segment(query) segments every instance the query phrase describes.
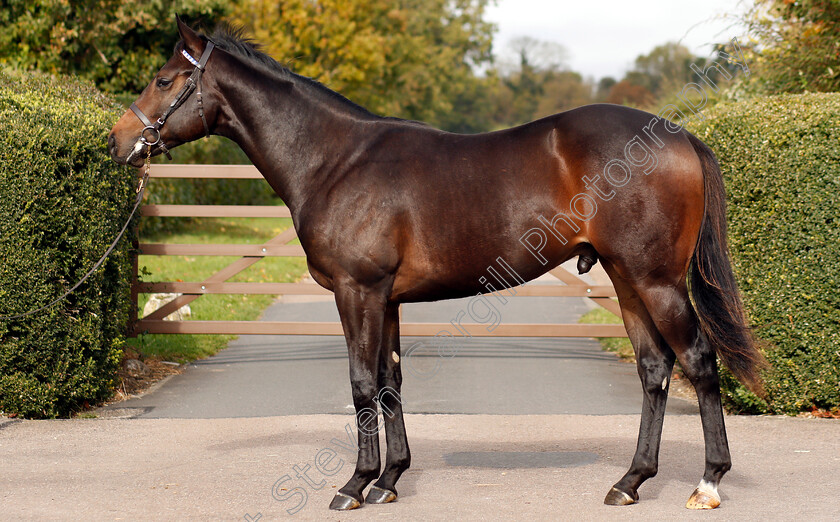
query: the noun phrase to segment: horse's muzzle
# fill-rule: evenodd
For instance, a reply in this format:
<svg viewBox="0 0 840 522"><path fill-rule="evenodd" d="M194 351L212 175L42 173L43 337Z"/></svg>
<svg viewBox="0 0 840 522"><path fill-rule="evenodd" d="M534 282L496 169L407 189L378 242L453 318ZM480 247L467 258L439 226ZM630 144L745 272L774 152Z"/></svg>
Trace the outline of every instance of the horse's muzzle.
<svg viewBox="0 0 840 522"><path fill-rule="evenodd" d="M117 144L116 139L113 134L110 134L107 141L109 153L110 153L111 157L115 162L120 163L117 153Z"/></svg>

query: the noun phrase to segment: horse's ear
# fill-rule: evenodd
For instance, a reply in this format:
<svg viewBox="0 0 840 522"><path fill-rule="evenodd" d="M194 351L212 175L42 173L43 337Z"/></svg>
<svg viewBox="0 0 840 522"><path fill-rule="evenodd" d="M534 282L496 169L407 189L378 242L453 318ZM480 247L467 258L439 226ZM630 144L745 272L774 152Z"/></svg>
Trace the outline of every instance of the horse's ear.
<svg viewBox="0 0 840 522"><path fill-rule="evenodd" d="M195 52L202 50L203 44L201 39L197 32L196 32L191 28L176 14L176 21L180 35L185 44L185 47L189 50Z"/></svg>

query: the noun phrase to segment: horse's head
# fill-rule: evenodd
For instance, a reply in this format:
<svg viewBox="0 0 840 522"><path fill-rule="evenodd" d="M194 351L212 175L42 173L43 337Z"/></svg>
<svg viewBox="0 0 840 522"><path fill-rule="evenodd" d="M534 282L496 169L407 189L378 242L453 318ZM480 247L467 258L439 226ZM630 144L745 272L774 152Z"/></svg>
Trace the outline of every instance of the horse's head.
<svg viewBox="0 0 840 522"><path fill-rule="evenodd" d="M147 147L151 147L152 155L167 153L169 149L209 134L215 120L218 104L209 91L202 92L209 82L206 76L202 78L205 67L212 54L213 44L198 34L177 17L178 28L182 40L178 43L174 54L143 91L130 110L125 113L111 130L108 140L109 152L116 163L141 166L147 153Z"/></svg>

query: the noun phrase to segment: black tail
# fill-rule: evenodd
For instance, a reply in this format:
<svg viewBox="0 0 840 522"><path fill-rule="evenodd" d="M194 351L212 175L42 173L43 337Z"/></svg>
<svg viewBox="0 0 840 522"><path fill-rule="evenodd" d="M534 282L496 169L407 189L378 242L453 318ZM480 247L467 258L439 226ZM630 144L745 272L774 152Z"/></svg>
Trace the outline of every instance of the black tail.
<svg viewBox="0 0 840 522"><path fill-rule="evenodd" d="M732 268L726 239L727 233L725 188L717 159L709 147L693 135L687 134L701 162L704 176L705 198L705 211L699 239L691 264L690 273L691 292L702 330L720 358L738 380L758 394L763 394L760 370L768 364L757 348L748 324Z"/></svg>

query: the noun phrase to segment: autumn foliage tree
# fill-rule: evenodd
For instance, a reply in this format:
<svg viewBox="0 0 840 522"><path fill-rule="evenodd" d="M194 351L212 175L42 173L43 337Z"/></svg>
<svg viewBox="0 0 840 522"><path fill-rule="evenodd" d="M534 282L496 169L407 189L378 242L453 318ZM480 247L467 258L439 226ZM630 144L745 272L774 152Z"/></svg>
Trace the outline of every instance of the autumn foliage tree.
<svg viewBox="0 0 840 522"><path fill-rule="evenodd" d="M742 18L757 43L758 52L749 57L756 66L758 80L766 90L772 93L789 92L840 92L840 0L756 0L753 7Z"/></svg>
<svg viewBox="0 0 840 522"><path fill-rule="evenodd" d="M640 82L629 79L625 79L613 85L606 99L607 103L619 104L642 108L650 106L654 103L655 98L652 92L645 86L640 84Z"/></svg>
<svg viewBox="0 0 840 522"><path fill-rule="evenodd" d="M523 123L593 102L595 89L593 82L576 72L568 70L566 63L570 53L560 44L527 37L517 37L509 43L509 58L503 57L497 67L482 79L484 87L489 94L489 107L492 112L492 130Z"/></svg>
<svg viewBox="0 0 840 522"><path fill-rule="evenodd" d="M487 0L320 0L240 0L235 8L232 19L246 28L268 53L298 73L315 79L376 113L426 121L439 125L444 115L454 110L454 100L473 87L474 76L473 67L490 60L493 25L483 20Z"/></svg>

